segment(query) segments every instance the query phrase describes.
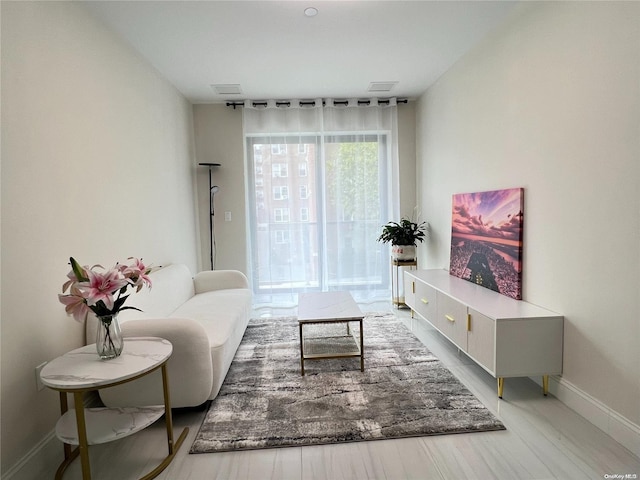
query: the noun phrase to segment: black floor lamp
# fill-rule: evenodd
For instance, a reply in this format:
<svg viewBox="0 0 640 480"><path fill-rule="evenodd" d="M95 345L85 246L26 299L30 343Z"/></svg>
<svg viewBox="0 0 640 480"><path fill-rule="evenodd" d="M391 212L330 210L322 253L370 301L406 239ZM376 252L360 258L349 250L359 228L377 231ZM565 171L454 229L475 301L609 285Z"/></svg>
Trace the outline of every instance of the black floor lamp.
<svg viewBox="0 0 640 480"><path fill-rule="evenodd" d="M211 270L215 269L214 268L214 239L213 228L214 206L214 197L215 193L219 190L219 187L212 184L212 168L221 166L219 163L199 163L200 166L204 166L208 167L209 171L209 215L210 237L210 258Z"/></svg>

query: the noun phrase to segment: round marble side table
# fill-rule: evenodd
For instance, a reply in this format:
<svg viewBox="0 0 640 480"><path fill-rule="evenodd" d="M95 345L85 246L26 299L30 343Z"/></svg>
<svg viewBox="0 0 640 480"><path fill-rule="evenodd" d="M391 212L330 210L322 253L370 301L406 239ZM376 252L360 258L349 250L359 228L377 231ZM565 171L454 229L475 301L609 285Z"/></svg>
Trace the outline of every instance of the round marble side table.
<svg viewBox="0 0 640 480"><path fill-rule="evenodd" d="M49 362L42 370L40 375L43 385L60 392L61 417L56 426L56 435L64 444L64 459L57 470L55 478L59 480L70 463L80 454L83 480L90 480L91 476L88 451L88 446L109 442L128 436L147 427L165 414L168 449L168 455L157 467L140 480L149 480L156 477L170 464L188 433L188 428L184 429L174 445L172 420L166 364L172 353L172 344L167 340L155 337L134 337L125 339L123 352L119 357L109 360L100 360L93 344L73 350ZM83 397L85 392L109 387L132 381L150 373L161 368L164 396L164 406L113 408L84 408ZM73 394L75 408L68 409L67 394Z"/></svg>

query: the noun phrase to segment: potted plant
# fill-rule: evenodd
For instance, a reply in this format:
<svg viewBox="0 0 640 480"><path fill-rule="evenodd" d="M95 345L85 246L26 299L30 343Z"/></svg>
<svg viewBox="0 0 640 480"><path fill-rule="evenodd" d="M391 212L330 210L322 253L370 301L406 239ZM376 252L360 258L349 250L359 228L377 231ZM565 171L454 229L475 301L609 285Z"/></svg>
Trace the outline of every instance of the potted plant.
<svg viewBox="0 0 640 480"><path fill-rule="evenodd" d="M413 222L407 218L402 218L400 222L390 222L383 226L383 230L377 241L385 243L391 243L392 247L392 257L397 260L412 260L416 258L415 251L418 242L424 242L426 235L426 230L427 226L426 222L418 223Z"/></svg>

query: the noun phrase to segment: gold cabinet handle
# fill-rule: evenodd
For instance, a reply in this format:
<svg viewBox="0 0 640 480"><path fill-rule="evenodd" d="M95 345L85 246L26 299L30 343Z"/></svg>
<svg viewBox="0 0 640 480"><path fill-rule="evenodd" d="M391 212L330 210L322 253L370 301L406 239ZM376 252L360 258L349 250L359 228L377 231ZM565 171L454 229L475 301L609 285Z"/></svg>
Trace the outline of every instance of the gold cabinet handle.
<svg viewBox="0 0 640 480"><path fill-rule="evenodd" d="M471 331L471 314L467 314L467 331Z"/></svg>
<svg viewBox="0 0 640 480"><path fill-rule="evenodd" d="M445 318L450 322L455 322L455 320L453 316L449 315L445 315Z"/></svg>
<svg viewBox="0 0 640 480"><path fill-rule="evenodd" d="M422 297L421 302L426 305L427 303L428 305L429 301L427 299L423 298Z"/></svg>
<svg viewBox="0 0 640 480"><path fill-rule="evenodd" d="M415 281L412 281L412 293L415 294Z"/></svg>

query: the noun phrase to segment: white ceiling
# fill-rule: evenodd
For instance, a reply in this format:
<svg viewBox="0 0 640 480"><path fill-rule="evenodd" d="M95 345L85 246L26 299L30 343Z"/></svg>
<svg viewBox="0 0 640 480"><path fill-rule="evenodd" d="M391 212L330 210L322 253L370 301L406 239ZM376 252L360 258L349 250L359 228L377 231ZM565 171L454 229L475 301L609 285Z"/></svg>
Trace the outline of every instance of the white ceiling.
<svg viewBox="0 0 640 480"><path fill-rule="evenodd" d="M135 1L93 1L84 3L85 7L132 46L193 103L210 103L248 99L287 99L377 97L418 97L463 55L504 19L517 2L509 1L152 1ZM241 95L218 95L214 91L211 84L241 84ZM398 82L390 92L375 95L367 91L370 82ZM302 12L311 5L319 10L318 16L308 18Z"/></svg>

